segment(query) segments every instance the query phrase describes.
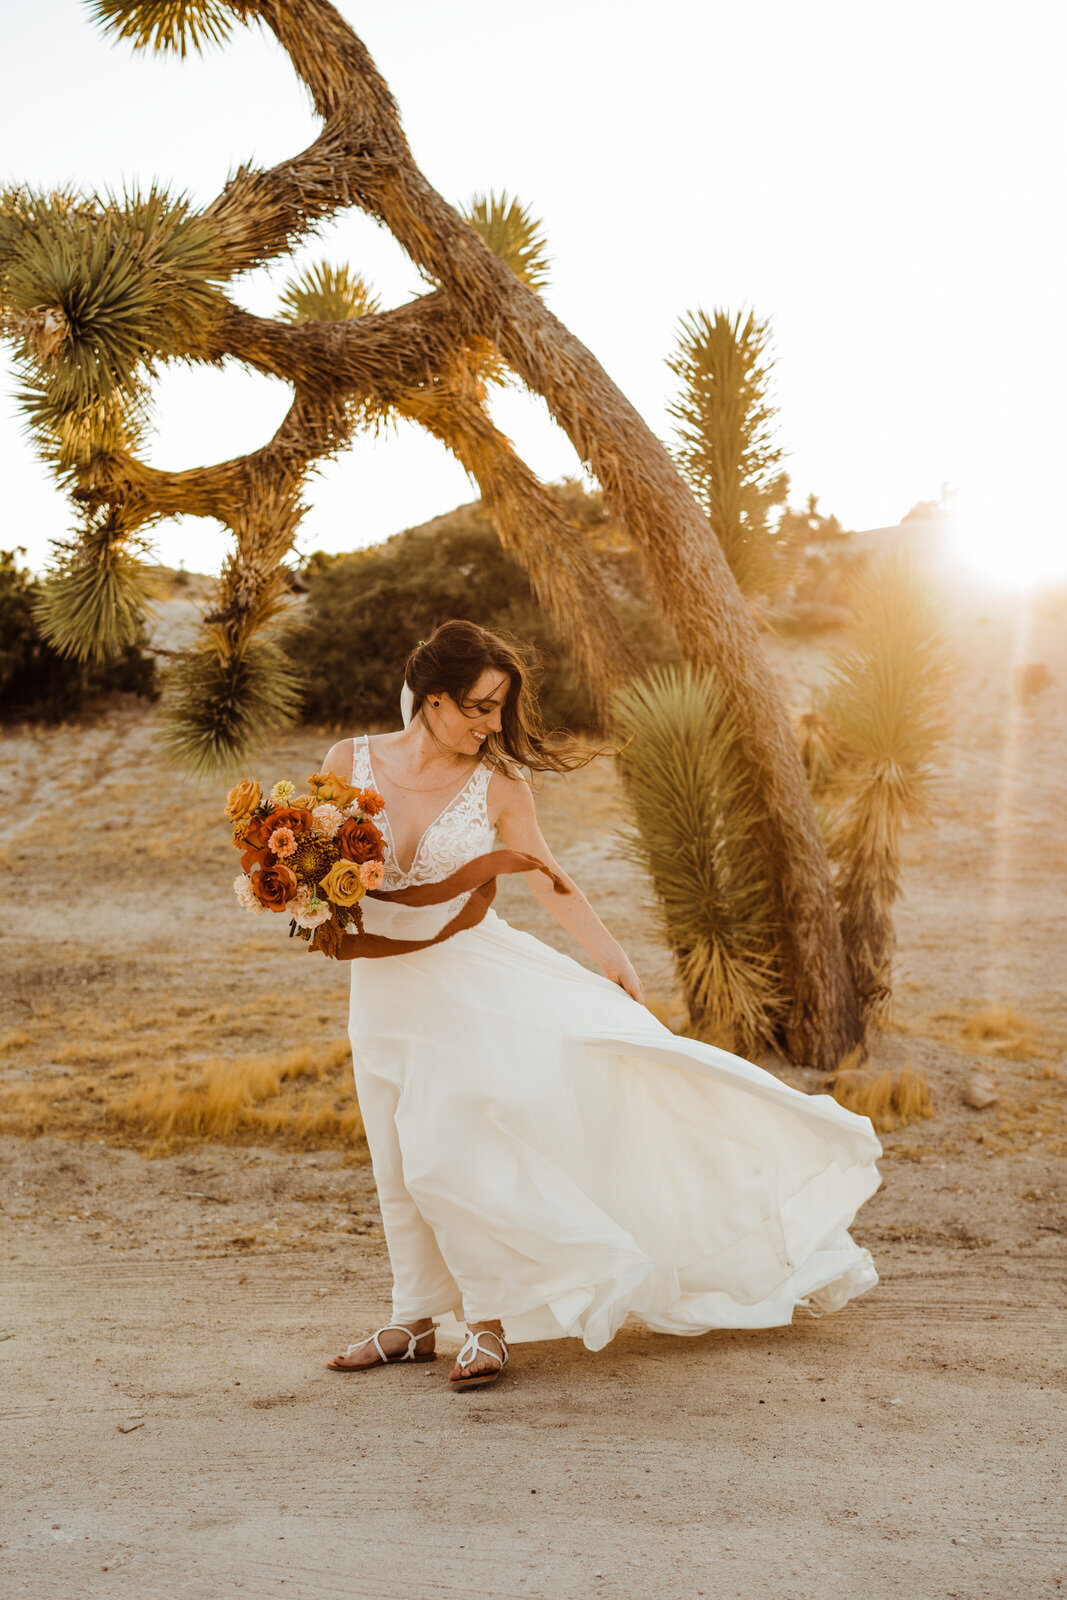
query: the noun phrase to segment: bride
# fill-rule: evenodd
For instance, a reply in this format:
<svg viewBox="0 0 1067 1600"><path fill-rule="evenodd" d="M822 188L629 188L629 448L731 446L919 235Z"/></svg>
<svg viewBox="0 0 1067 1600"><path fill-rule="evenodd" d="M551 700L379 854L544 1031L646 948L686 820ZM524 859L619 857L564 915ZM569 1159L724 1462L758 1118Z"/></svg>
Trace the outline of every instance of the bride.
<svg viewBox="0 0 1067 1600"><path fill-rule="evenodd" d="M322 766L382 796L386 865L382 890L361 902L371 950L347 934L336 954L351 961L350 1031L355 1075L393 1276L391 1321L328 1363L340 1372L435 1358L435 1329L463 1341L449 1380L458 1389L493 1382L509 1358L509 1344L568 1336L597 1351L611 1340L629 1313L655 1331L693 1336L717 1328L761 1328L789 1324L798 1304L816 1316L838 1309L879 1282L871 1257L847 1232L859 1206L879 1188L881 1145L870 1122L823 1094L802 1094L741 1057L672 1033L644 1008L641 982L625 952L547 848L522 771L571 770L588 756L548 746L521 654L493 633L467 621L449 621L411 652L406 663L402 731L343 740L331 747ZM495 872L523 870L531 891L600 966L603 978L504 921L489 908Z"/></svg>

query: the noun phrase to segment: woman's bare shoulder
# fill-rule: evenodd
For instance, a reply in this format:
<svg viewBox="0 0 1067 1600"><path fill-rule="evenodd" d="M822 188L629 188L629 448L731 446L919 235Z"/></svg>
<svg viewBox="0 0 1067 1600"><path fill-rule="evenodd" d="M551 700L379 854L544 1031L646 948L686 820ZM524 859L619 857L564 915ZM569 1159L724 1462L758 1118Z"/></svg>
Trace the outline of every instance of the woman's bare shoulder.
<svg viewBox="0 0 1067 1600"><path fill-rule="evenodd" d="M522 769L516 766L506 767L495 766L488 787L488 794L491 798L496 814L518 808L525 810L532 808L533 796L530 784Z"/></svg>
<svg viewBox="0 0 1067 1600"><path fill-rule="evenodd" d="M348 780L353 766L354 758L355 740L352 736L339 741L332 746L323 760L322 772L333 771L337 776Z"/></svg>

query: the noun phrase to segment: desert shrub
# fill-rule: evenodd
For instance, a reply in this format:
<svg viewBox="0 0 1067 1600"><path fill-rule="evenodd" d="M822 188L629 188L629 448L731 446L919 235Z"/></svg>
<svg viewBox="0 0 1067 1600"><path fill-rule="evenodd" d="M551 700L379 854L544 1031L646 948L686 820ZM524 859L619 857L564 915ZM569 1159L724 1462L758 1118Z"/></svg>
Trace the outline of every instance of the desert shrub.
<svg viewBox="0 0 1067 1600"><path fill-rule="evenodd" d="M335 557L316 554L302 573L309 592L298 619L283 633L283 646L304 682L304 714L308 720L361 727L396 720L403 662L409 650L441 623L456 616L533 643L542 661L541 704L548 725L577 729L597 727L596 706L576 676L550 616L537 601L524 570L503 548L481 503L475 502L370 548ZM640 580L628 550L616 541L597 497L585 495L576 485L558 489L573 517L597 546L626 624L647 661L673 659L675 648L640 592Z"/></svg>
<svg viewBox="0 0 1067 1600"><path fill-rule="evenodd" d="M676 959L694 1030L711 1041L746 1053L772 1041L782 1008L782 983L777 958L776 902L760 837L762 819L739 748L739 733L714 672L659 666L618 695L613 709L623 729L632 736L618 758L633 825L619 835L624 852L646 870L655 892L654 912Z"/></svg>
<svg viewBox="0 0 1067 1600"><path fill-rule="evenodd" d="M890 995L894 939L892 911L901 889L901 838L907 826L928 818L939 752L948 724L947 701L953 669L938 602L922 573L903 556L891 552L858 573L851 594L853 620L841 645L831 653L828 682L798 726L802 753L825 826L845 944L864 1021L876 1022L884 1015Z"/></svg>
<svg viewBox="0 0 1067 1600"><path fill-rule="evenodd" d="M35 612L41 588L30 572L19 565L18 557L25 552L21 549L0 552L0 718L36 717L55 721L75 713L94 698L110 691L127 691L153 700L158 697L155 660L144 648L146 641L143 636L108 662L87 665L60 654L42 637Z"/></svg>
<svg viewBox="0 0 1067 1600"><path fill-rule="evenodd" d="M878 1071L859 1069L838 1070L826 1085L835 1099L847 1109L869 1118L877 1132L890 1132L919 1120L933 1116L933 1099L928 1081L908 1063L901 1068Z"/></svg>

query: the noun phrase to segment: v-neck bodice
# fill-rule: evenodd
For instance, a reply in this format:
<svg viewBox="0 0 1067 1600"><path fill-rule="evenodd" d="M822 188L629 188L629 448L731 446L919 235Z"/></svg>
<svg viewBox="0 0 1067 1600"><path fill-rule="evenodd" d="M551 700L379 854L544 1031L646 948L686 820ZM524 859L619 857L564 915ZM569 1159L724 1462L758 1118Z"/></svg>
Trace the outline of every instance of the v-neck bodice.
<svg viewBox="0 0 1067 1600"><path fill-rule="evenodd" d="M424 828L410 866L405 872L399 865L387 806L382 816L384 837L389 848L385 864L383 888L389 890L442 880L470 860L492 849L495 831L489 822L487 796L493 769L482 761L465 784ZM360 787L377 788L369 745L369 736L364 735L354 741L352 783Z"/></svg>

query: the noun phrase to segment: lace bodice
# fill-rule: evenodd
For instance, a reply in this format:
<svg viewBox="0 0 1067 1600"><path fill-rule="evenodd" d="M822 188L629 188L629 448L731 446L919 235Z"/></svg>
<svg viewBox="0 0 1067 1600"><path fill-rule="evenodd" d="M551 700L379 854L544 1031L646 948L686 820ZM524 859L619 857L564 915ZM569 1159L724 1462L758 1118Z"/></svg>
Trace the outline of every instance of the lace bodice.
<svg viewBox="0 0 1067 1600"><path fill-rule="evenodd" d="M388 850L385 864L383 889L390 890L442 880L467 862L492 849L495 831L489 823L487 801L488 789L493 769L483 762L475 770L467 784L438 814L425 829L418 843L411 866L407 872L400 872L387 807L381 819ZM354 739L352 783L360 787L376 787L367 735ZM449 903L453 915L468 896L462 895Z"/></svg>

